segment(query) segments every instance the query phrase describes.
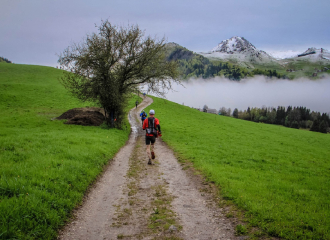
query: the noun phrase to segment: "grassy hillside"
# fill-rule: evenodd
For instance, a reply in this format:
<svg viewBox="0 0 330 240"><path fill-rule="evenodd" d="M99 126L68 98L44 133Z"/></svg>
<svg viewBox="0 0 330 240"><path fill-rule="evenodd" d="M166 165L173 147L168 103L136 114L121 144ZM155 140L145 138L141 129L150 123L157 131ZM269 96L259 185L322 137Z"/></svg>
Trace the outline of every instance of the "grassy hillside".
<svg viewBox="0 0 330 240"><path fill-rule="evenodd" d="M59 83L57 79L62 74L61 70L49 67L0 63L0 202L0 239L52 239L56 237L58 228L62 226L72 210L82 199L84 192L101 171L103 167L126 142L130 129L120 131L115 129L108 130L101 127L87 127L63 124L63 121L52 121L51 119L58 116L69 109L77 107L84 107L87 103L81 103L69 96L67 92ZM134 106L135 99L131 98L130 107Z"/></svg>
<svg viewBox="0 0 330 240"><path fill-rule="evenodd" d="M287 73L288 77L292 79L294 78L307 77L316 79L320 77L320 75L324 74L325 73L330 74L330 70L325 71L324 67L325 68L330 69L330 65L329 61L310 62L304 59L294 58L290 59L283 59L282 62L285 63L285 68L293 70L293 72L289 72ZM312 77L313 73L317 73L319 75L316 77Z"/></svg>
<svg viewBox="0 0 330 240"><path fill-rule="evenodd" d="M248 219L247 228L252 229L255 225L270 235L290 239L330 239L330 135L252 122L200 112L194 109L157 98L154 98L154 102L148 109L153 108L156 112L156 117L160 119L164 141L168 143L181 158L193 162L194 166L218 186L224 199L229 200L245 211L245 215ZM256 237L261 233L255 233Z"/></svg>

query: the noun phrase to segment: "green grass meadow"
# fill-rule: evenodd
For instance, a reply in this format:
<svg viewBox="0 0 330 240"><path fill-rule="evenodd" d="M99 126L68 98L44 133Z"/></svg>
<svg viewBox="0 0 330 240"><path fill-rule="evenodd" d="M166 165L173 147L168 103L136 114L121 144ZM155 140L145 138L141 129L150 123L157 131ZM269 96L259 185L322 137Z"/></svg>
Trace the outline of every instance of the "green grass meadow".
<svg viewBox="0 0 330 240"><path fill-rule="evenodd" d="M254 237L266 233L271 236L287 239L330 239L330 135L278 126L252 122L200 112L194 109L161 99L153 97L154 102L147 110L153 108L156 112L156 117L159 118L162 131L162 139L178 154L179 158L193 162L195 168L199 170L219 187L222 197L235 205L243 211L247 220L246 227L250 230L257 226L261 231L255 232Z"/></svg>
<svg viewBox="0 0 330 240"><path fill-rule="evenodd" d="M330 135L247 121L209 114L158 98L153 98L154 102L147 110L154 108L162 128L163 140L172 148L181 159L193 162L194 166L219 187L222 197L242 209L247 220L246 227L251 230L256 227L271 236L287 239L330 239ZM73 208L79 205L86 191L102 170L104 166L127 141L130 129L127 123L124 130L110 129L102 127L88 127L63 124L63 121L51 120L69 109L88 105L71 97L58 80L63 71L49 67L0 63L0 239L55 239L59 228L65 224ZM137 95L130 100L127 110L134 107Z"/></svg>
<svg viewBox="0 0 330 240"><path fill-rule="evenodd" d="M63 121L51 120L69 109L79 107L85 107L87 103L82 103L70 96L58 80L63 71L50 67L0 63L0 219L0 239L55 239L59 228L65 224L73 208L77 206L81 201L85 192L102 170L104 166L127 141L130 130L127 122L124 130L110 129L103 127L88 127L63 124ZM128 108L133 108L138 97L134 96L130 101Z"/></svg>

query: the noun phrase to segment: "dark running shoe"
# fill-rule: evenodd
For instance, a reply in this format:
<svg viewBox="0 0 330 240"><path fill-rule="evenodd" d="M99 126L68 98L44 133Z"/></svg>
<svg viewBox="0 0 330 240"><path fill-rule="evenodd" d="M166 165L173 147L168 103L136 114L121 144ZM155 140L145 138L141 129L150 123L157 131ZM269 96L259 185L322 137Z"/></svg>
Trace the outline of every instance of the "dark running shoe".
<svg viewBox="0 0 330 240"><path fill-rule="evenodd" d="M152 165L151 159L149 159L148 164L148 165Z"/></svg>
<svg viewBox="0 0 330 240"><path fill-rule="evenodd" d="M152 159L155 159L155 153L153 152L151 152Z"/></svg>

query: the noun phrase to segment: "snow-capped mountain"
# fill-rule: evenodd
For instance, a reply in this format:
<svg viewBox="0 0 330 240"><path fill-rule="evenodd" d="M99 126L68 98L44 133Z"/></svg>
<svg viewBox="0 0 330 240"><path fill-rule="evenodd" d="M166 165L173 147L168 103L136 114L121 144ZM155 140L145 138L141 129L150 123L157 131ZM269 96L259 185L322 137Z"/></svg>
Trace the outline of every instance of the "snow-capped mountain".
<svg viewBox="0 0 330 240"><path fill-rule="evenodd" d="M252 49L256 51L257 49L248 41L245 38L241 37L232 37L232 38L225 40L218 44L218 46L217 46L210 51L213 52L219 52L231 54L244 52L245 50Z"/></svg>
<svg viewBox="0 0 330 240"><path fill-rule="evenodd" d="M225 40L220 43L209 52L205 53L199 53L207 58L222 59L228 59L235 60L239 62L254 63L261 63L259 64L265 63L276 62L276 59L271 56L264 51L258 49L247 40L243 37L232 37L232 38Z"/></svg>
<svg viewBox="0 0 330 240"><path fill-rule="evenodd" d="M296 57L296 59L312 61L312 62L321 61L330 61L330 52L327 50L323 48L318 49L313 47L311 48L309 48L304 52L300 54Z"/></svg>

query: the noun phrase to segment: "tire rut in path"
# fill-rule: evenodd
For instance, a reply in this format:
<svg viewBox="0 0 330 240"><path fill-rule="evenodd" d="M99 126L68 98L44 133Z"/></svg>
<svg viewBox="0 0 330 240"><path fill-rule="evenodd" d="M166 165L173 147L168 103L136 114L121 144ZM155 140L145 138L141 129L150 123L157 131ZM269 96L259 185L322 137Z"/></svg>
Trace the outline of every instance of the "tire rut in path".
<svg viewBox="0 0 330 240"><path fill-rule="evenodd" d="M145 150L144 132L141 127L138 115L143 108L152 103L152 99L146 97L137 109L132 109L129 115L132 131L128 143L120 150L102 176L89 193L84 202L83 206L74 213L75 219L63 229L58 239L190 239L243 239L234 235L234 226L224 215L210 194L207 193L207 187L189 173L184 170L172 152L161 139L157 139L155 147L156 159L156 164L151 166L147 165L147 156Z"/></svg>

